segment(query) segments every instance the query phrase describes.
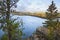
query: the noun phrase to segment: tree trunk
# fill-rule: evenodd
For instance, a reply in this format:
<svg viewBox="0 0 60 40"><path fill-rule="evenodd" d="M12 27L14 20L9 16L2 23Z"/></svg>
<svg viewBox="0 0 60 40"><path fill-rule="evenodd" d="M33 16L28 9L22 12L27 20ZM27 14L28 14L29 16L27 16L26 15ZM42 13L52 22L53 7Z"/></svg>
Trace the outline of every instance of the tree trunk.
<svg viewBox="0 0 60 40"><path fill-rule="evenodd" d="M6 16L6 21L7 19L6 23L7 21L8 33L8 40L12 40L11 30L10 23L8 22L10 19L10 0L6 0L7 7Z"/></svg>

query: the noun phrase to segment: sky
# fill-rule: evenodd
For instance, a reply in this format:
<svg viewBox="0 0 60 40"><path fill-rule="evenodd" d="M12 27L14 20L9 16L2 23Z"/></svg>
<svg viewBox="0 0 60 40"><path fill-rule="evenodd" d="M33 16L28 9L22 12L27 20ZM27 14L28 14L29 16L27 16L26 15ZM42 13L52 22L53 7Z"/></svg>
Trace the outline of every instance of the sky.
<svg viewBox="0 0 60 40"><path fill-rule="evenodd" d="M49 8L48 7L51 3L52 0L19 0L19 2L17 4L17 8L14 8L18 11L20 11L24 12L22 11L27 12L36 12L43 11L47 11L45 10ZM60 3L59 5L60 1L60 0L54 0L54 2L56 5L58 10L60 11L59 8L60 10Z"/></svg>

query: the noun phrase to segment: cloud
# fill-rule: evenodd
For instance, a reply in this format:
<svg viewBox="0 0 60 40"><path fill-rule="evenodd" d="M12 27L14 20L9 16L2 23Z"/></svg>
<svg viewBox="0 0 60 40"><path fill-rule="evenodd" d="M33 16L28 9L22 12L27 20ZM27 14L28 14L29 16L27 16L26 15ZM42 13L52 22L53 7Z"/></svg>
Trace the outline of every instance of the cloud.
<svg viewBox="0 0 60 40"><path fill-rule="evenodd" d="M45 6L47 5L40 3L42 4L38 5L33 3L30 5L28 5L26 9L24 10L33 12L40 11L46 11L46 10L48 6Z"/></svg>
<svg viewBox="0 0 60 40"><path fill-rule="evenodd" d="M25 10L28 11L36 11L41 8L38 7L40 6L35 5L37 4L32 3L30 6L29 4Z"/></svg>
<svg viewBox="0 0 60 40"><path fill-rule="evenodd" d="M21 11L32 11L32 12L35 12L35 11L46 11L47 8L48 8L48 6L50 5L52 0L49 0L47 1L47 0L21 0L17 3L18 7L16 9ZM60 4L59 4L59 0L56 1L56 0L54 0L58 8L60 8L59 6ZM58 5L59 4L59 5Z"/></svg>
<svg viewBox="0 0 60 40"><path fill-rule="evenodd" d="M46 11L46 10L48 6L47 2L46 1L46 0L45 1L39 0L35 0L31 1L30 5L29 6L28 4L25 10L26 11L36 12L37 11ZM44 3L42 2L46 2L46 4Z"/></svg>

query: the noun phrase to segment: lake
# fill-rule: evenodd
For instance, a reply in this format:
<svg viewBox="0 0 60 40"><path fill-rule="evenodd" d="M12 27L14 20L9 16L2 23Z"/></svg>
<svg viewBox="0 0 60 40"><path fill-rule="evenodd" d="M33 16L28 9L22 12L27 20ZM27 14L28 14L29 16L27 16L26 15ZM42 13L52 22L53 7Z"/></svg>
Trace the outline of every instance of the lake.
<svg viewBox="0 0 60 40"><path fill-rule="evenodd" d="M25 37L23 38L31 36L34 32L36 29L37 28L43 25L42 23L45 22L46 19L38 18L39 17L27 16L19 16L15 15L11 18L15 18L14 19L18 17L17 21L20 21L22 18L23 22L23 26L24 28L23 33L26 35L22 37ZM3 33L0 29L0 35L1 37Z"/></svg>

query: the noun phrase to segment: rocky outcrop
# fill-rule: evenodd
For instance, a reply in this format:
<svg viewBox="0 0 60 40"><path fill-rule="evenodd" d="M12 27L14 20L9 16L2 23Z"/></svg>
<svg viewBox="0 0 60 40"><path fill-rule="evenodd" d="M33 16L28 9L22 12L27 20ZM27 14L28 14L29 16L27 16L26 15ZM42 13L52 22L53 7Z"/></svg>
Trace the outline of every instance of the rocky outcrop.
<svg viewBox="0 0 60 40"><path fill-rule="evenodd" d="M47 36L46 36L48 32L48 29L44 27L41 27L37 28L36 32L31 36L26 40L47 40Z"/></svg>

